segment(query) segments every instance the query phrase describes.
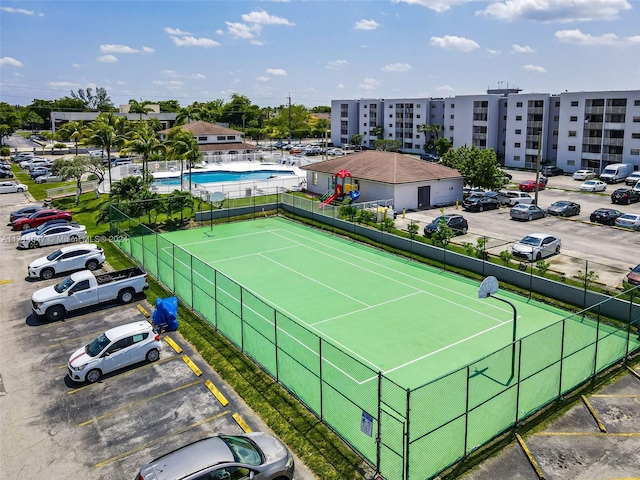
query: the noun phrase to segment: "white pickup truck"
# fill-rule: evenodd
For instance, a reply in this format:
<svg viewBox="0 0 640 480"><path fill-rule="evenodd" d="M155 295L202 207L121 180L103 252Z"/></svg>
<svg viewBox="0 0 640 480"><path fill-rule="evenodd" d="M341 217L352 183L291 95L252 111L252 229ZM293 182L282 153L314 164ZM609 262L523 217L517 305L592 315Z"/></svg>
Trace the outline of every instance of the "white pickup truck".
<svg viewBox="0 0 640 480"><path fill-rule="evenodd" d="M95 276L89 269L74 273L56 285L37 290L32 296L32 309L35 315L44 316L51 321L62 319L68 312L78 309L111 301L117 300L121 303L129 303L134 299L135 295L142 292L148 288L147 274L140 266Z"/></svg>

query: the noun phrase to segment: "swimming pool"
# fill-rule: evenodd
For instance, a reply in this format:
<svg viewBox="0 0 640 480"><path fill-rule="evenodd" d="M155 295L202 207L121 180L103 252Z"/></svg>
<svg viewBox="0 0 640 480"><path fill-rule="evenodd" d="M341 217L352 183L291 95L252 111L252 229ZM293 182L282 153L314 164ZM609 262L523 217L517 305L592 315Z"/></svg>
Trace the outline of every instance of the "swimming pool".
<svg viewBox="0 0 640 480"><path fill-rule="evenodd" d="M295 175L295 171L279 170L254 170L250 171L221 171L195 172L191 174L191 182L199 184L203 184L227 182L249 181L256 180L266 180L274 176L280 176ZM154 181L155 184L160 186L167 185L180 185L180 177L171 177L169 178L156 178ZM188 174L184 174L184 178L188 180Z"/></svg>

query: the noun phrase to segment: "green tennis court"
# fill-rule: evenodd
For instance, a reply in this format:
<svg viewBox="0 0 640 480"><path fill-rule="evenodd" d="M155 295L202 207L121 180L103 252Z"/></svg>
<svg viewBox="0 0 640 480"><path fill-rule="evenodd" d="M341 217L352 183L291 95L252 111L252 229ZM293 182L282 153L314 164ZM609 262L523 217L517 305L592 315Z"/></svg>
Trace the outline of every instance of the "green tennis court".
<svg viewBox="0 0 640 480"><path fill-rule="evenodd" d="M370 367L406 388L414 388L477 360L512 343L513 311L508 305L493 299L478 299L478 284L444 272L422 266L359 244L278 218L269 218L255 221L231 223L208 228L164 234L165 238L246 288L264 301ZM518 339L567 317L567 313L505 292L499 292L516 305L518 315L517 328ZM190 265L178 260L174 264L177 271L190 269ZM166 252L158 252L160 257L173 255L170 246ZM358 382L365 382L373 378L354 378Z"/></svg>

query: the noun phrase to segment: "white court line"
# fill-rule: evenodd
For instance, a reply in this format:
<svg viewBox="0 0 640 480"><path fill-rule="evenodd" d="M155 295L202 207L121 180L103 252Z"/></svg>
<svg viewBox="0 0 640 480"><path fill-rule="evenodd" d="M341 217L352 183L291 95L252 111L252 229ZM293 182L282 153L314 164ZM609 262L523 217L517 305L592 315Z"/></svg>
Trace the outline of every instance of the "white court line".
<svg viewBox="0 0 640 480"><path fill-rule="evenodd" d="M265 233L270 233L278 231L283 231L283 229L274 229L272 230L268 230L257 232L236 235L232 236L217 238L213 238L209 237L209 239L196 242L185 243L180 245L182 247L193 245L197 245L205 243L211 243L229 240L232 240L238 238L244 237L259 236Z"/></svg>
<svg viewBox="0 0 640 480"><path fill-rule="evenodd" d="M361 270L383 278L390 282L392 282L436 298L441 301L455 305L456 307L468 310L478 316L482 316L501 324L506 323L498 319L482 312L480 312L461 303L450 300L428 291L407 283L392 279L377 271L365 268L361 264L362 260L372 264L372 261L364 260L358 257L359 264L344 261L344 251L343 256L339 257L329 254L317 249L304 245L309 249L324 255ZM409 277L412 279L454 294L468 300L469 297L462 295L458 292L451 290L421 279L417 277L413 277L402 272L396 272L394 269L394 273ZM502 312L506 312L508 309L493 305L493 303L487 302L490 308L496 308ZM317 241L311 240L321 245L326 246ZM333 247L327 247L336 251L337 249ZM381 268L389 269L389 267L382 266ZM355 255L348 254L350 257Z"/></svg>

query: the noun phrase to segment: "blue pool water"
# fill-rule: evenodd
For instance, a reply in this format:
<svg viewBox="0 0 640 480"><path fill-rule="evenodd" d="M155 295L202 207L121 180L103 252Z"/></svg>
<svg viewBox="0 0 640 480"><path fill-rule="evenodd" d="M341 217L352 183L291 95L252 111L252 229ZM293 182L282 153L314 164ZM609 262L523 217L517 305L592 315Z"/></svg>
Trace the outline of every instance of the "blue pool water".
<svg viewBox="0 0 640 480"><path fill-rule="evenodd" d="M205 172L196 172L192 173L191 178L193 183L202 184L241 181L265 180L275 175L294 175L294 171L272 170L256 170L244 172L225 171ZM174 178L158 178L153 182L157 185L180 185L180 180L178 176ZM183 178L188 179L188 175L186 173Z"/></svg>

